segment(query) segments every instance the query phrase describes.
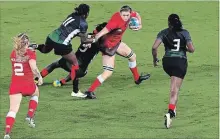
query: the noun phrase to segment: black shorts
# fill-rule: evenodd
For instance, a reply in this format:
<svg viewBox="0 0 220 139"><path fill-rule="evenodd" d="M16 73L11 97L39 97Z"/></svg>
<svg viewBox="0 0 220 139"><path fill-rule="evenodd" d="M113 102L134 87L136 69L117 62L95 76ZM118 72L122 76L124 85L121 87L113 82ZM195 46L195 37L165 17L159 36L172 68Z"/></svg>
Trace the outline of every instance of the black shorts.
<svg viewBox="0 0 220 139"><path fill-rule="evenodd" d="M164 57L162 60L163 64L163 68L166 73L170 76L173 76L178 77L184 79L185 75L186 75L188 63L187 64L187 59L183 58L175 57Z"/></svg>
<svg viewBox="0 0 220 139"><path fill-rule="evenodd" d="M67 45L57 43L52 40L48 37L47 38L45 43L46 47L51 47L49 48L54 49L54 54L58 55L62 55L60 56L65 55L66 55L70 53L71 51L72 53L72 45L71 44Z"/></svg>

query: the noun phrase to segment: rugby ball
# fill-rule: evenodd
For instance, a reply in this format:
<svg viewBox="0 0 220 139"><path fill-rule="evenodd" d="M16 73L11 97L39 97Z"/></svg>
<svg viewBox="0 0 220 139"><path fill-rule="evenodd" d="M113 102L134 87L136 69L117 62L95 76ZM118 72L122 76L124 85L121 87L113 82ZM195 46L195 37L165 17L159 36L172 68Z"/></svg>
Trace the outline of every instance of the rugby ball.
<svg viewBox="0 0 220 139"><path fill-rule="evenodd" d="M136 27L140 25L139 20L135 17L131 17L129 22L129 26L136 26Z"/></svg>

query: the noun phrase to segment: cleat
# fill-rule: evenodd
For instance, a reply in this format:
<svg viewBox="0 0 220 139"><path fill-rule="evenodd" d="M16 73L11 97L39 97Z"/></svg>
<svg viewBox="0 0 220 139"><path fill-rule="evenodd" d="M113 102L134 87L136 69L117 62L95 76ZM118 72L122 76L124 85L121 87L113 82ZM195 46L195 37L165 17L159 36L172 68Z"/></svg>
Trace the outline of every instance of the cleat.
<svg viewBox="0 0 220 139"><path fill-rule="evenodd" d="M170 114L171 113L167 113L167 115L166 113L164 117L165 119L165 123L164 124L167 129L169 129L171 126L172 120Z"/></svg>
<svg viewBox="0 0 220 139"><path fill-rule="evenodd" d="M74 92L71 93L72 98L73 97L83 98L87 97L87 95L82 93L80 90L76 93Z"/></svg>
<svg viewBox="0 0 220 139"><path fill-rule="evenodd" d="M11 139L9 135L10 134L6 134L4 137L4 139Z"/></svg>
<svg viewBox="0 0 220 139"><path fill-rule="evenodd" d="M150 78L150 74L145 74L147 75L140 75L138 80L134 82L137 84L138 85L144 80L146 80Z"/></svg>
<svg viewBox="0 0 220 139"><path fill-rule="evenodd" d="M28 48L29 48L34 50L38 48L38 45L35 43L33 43L29 45Z"/></svg>
<svg viewBox="0 0 220 139"><path fill-rule="evenodd" d="M26 117L25 119L29 126L29 127L34 128L35 128L35 126L34 119L29 117Z"/></svg>
<svg viewBox="0 0 220 139"><path fill-rule="evenodd" d="M53 86L56 87L60 87L61 86L61 82L59 80L55 80L53 83Z"/></svg>
<svg viewBox="0 0 220 139"><path fill-rule="evenodd" d="M85 97L88 99L96 99L96 97L94 93L95 92L91 92L87 91L84 93L88 96Z"/></svg>

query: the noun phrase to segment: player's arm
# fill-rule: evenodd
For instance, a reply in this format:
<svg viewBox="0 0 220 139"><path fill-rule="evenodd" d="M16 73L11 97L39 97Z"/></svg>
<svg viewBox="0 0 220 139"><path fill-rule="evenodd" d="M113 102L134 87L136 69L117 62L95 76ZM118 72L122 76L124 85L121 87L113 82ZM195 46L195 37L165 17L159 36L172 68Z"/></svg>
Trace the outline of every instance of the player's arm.
<svg viewBox="0 0 220 139"><path fill-rule="evenodd" d="M163 31L162 31L158 33L157 38L154 43L152 47L152 51L153 61L154 66L157 66L157 64L159 61L157 57L157 52L158 48L162 42L164 35Z"/></svg>
<svg viewBox="0 0 220 139"><path fill-rule="evenodd" d="M118 22L117 16L116 18L114 14L110 20L109 20L107 24L100 32L95 35L95 40L98 41L101 37L105 35L111 31L118 28L117 25L117 20Z"/></svg>
<svg viewBox="0 0 220 139"><path fill-rule="evenodd" d="M157 64L159 61L157 57L157 52L158 48L160 45L162 41L161 39L156 39L152 47L152 51L153 61L154 66L157 66Z"/></svg>
<svg viewBox="0 0 220 139"><path fill-rule="evenodd" d="M188 31L186 30L184 33L185 38L187 43L187 51L191 53L192 53L196 50L195 49L192 42L191 37Z"/></svg>
<svg viewBox="0 0 220 139"><path fill-rule="evenodd" d="M100 31L100 32L95 35L95 39L96 41L100 39L100 38L108 33L109 33L109 29L105 27Z"/></svg>
<svg viewBox="0 0 220 139"><path fill-rule="evenodd" d="M88 34L86 33L79 33L78 36L80 37L82 45L83 44L87 44L95 42L95 41L94 37L88 37Z"/></svg>
<svg viewBox="0 0 220 139"><path fill-rule="evenodd" d="M135 12L135 14L137 18L139 21L139 23L138 30L142 28L142 20L140 14L137 12Z"/></svg>
<svg viewBox="0 0 220 139"><path fill-rule="evenodd" d="M37 77L38 79L38 85L42 85L43 84L43 80L41 75L36 64L36 59L30 59L29 62L29 64L34 75L34 77Z"/></svg>
<svg viewBox="0 0 220 139"><path fill-rule="evenodd" d="M80 37L82 45L83 44L87 44L95 42L95 39L92 37L88 37L87 31L88 27L88 24L84 21L80 21L80 33L78 33L79 38Z"/></svg>
<svg viewBox="0 0 220 139"><path fill-rule="evenodd" d="M142 21L141 17L139 13L135 11L132 11L131 16L132 17L136 17L138 19L139 25L140 26L129 26L129 28L135 31L137 31L141 29L142 27Z"/></svg>
<svg viewBox="0 0 220 139"><path fill-rule="evenodd" d="M196 50L195 49L192 42L188 42L187 45L187 50L188 52L192 53Z"/></svg>

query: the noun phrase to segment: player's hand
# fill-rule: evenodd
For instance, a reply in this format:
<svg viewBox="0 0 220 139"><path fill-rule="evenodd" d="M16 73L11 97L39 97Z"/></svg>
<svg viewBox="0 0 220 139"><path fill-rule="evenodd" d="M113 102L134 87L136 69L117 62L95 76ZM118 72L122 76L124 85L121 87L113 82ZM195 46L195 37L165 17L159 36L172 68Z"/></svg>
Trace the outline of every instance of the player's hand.
<svg viewBox="0 0 220 139"><path fill-rule="evenodd" d="M154 67L158 66L159 60L157 57L154 61L153 59L153 63Z"/></svg>
<svg viewBox="0 0 220 139"><path fill-rule="evenodd" d="M43 84L43 79L41 75L38 79L38 84L39 86Z"/></svg>
<svg viewBox="0 0 220 139"><path fill-rule="evenodd" d="M129 27L131 30L136 31L140 30L142 27L142 25L138 25L140 26L129 26Z"/></svg>

